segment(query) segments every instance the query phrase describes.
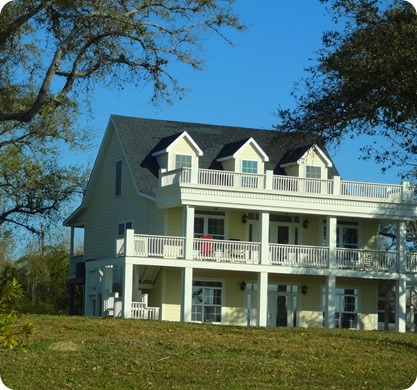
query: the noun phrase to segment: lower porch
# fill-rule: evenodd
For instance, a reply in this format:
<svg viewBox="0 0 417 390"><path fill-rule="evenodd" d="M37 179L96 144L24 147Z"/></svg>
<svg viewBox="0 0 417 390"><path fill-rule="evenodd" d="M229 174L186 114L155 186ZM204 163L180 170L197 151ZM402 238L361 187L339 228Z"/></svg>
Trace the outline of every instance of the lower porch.
<svg viewBox="0 0 417 390"><path fill-rule="evenodd" d="M402 331L416 331L417 312L415 308L417 302L416 283L407 283L403 280L394 280L377 278L369 279L320 273L310 274L279 273L273 270L239 270L192 267L159 267L133 263L128 259L111 264L87 262L86 279L85 315L108 315L128 318L221 324L225 325L347 328L370 330L381 329Z"/></svg>

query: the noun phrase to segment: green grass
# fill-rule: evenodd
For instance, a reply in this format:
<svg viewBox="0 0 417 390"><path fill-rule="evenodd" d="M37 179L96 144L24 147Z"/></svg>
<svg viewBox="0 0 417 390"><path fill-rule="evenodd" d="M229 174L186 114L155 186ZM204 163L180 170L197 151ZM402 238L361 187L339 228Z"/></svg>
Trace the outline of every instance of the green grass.
<svg viewBox="0 0 417 390"><path fill-rule="evenodd" d="M55 316L24 316L23 320L33 322L34 332L31 347L24 351L0 351L0 376L4 384L14 390L35 389L233 389L387 389L399 390L409 388L417 377L417 334L407 334L317 329L253 328L96 318Z"/></svg>

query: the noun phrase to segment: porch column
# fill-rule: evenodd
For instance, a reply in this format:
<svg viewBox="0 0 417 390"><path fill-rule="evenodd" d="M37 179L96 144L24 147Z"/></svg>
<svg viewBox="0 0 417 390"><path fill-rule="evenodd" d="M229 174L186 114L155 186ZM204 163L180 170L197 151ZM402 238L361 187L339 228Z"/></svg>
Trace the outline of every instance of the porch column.
<svg viewBox="0 0 417 390"><path fill-rule="evenodd" d="M270 214L266 212L261 212L261 255L260 264L270 265L269 250L269 226Z"/></svg>
<svg viewBox="0 0 417 390"><path fill-rule="evenodd" d="M127 262L127 259L125 259L123 270L122 298L122 318L131 318L132 295L133 279L133 264Z"/></svg>
<svg viewBox="0 0 417 390"><path fill-rule="evenodd" d="M334 275L329 275L326 279L326 291L325 314L325 328L335 328L335 314L336 310L335 306L336 278Z"/></svg>
<svg viewBox="0 0 417 390"><path fill-rule="evenodd" d="M397 246L397 250L399 253L399 257L398 272L402 273L406 272L407 264L406 241L406 234L407 230L406 223L404 222L398 222L397 225L396 238Z"/></svg>
<svg viewBox="0 0 417 390"><path fill-rule="evenodd" d="M191 322L192 302L192 288L193 272L193 268L190 267L182 268L181 279L181 322Z"/></svg>
<svg viewBox="0 0 417 390"><path fill-rule="evenodd" d="M193 250L194 228L194 223L195 207L187 205L184 211L185 214L183 220L185 223L183 227L183 234L185 237L185 259L193 259Z"/></svg>
<svg viewBox="0 0 417 390"><path fill-rule="evenodd" d="M141 294L139 288L140 275L139 270L139 265L135 265L134 267L133 265L133 277L132 294L132 298L134 302L139 302L141 298Z"/></svg>
<svg viewBox="0 0 417 390"><path fill-rule="evenodd" d="M268 297L268 272L259 272L258 275L258 309L257 313L258 315L258 326L263 327L267 327Z"/></svg>
<svg viewBox="0 0 417 390"><path fill-rule="evenodd" d="M329 269L336 268L337 262L337 256L336 252L337 242L337 218L333 217L327 217L327 244L329 248Z"/></svg>
<svg viewBox="0 0 417 390"><path fill-rule="evenodd" d="M70 258L73 257L74 257L74 251L75 233L75 228L73 227L71 227L70 240Z"/></svg>
<svg viewBox="0 0 417 390"><path fill-rule="evenodd" d="M87 269L87 267L85 273L84 296L84 311L83 315L86 316L91 316L95 315L94 311L94 307L92 302L92 298L90 294L90 291L96 287L95 274L98 271L95 269Z"/></svg>
<svg viewBox="0 0 417 390"><path fill-rule="evenodd" d="M111 308L112 310L114 306L114 299L112 303L112 297L111 297L113 282L113 266L105 266L102 270L103 274L102 278L103 278L101 287L102 307L101 305L102 311L102 316L108 316L109 312L107 311Z"/></svg>
<svg viewBox="0 0 417 390"><path fill-rule="evenodd" d="M403 333L405 333L406 329L406 282L404 279L396 280L395 293L396 304L395 309L395 319L396 331Z"/></svg>

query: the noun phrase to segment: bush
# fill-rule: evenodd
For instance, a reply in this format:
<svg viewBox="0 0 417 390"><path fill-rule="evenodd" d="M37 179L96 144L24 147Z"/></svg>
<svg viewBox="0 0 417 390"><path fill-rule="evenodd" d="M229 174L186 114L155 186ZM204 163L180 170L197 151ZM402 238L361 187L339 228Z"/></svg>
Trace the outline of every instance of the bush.
<svg viewBox="0 0 417 390"><path fill-rule="evenodd" d="M14 307L19 300L23 297L23 289L14 277L11 281L6 283L1 291L0 304L0 349L13 349L17 347L24 347L27 343L32 333L33 327L31 323L20 324L18 314L14 309Z"/></svg>

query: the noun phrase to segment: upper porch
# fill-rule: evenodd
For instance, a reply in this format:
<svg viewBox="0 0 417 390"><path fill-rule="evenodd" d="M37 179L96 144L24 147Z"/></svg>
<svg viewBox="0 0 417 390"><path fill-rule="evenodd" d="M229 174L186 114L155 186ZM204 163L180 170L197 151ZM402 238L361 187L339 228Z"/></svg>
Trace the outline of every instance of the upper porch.
<svg viewBox="0 0 417 390"><path fill-rule="evenodd" d="M159 185L155 195L159 209L191 204L197 204L201 206L212 206L219 202L224 206L238 208L249 207L254 210L263 210L287 212L307 212L311 214L322 214L324 209L328 215L348 215L354 217L399 217L396 219L405 219L417 216L417 205L413 202L414 192L414 187L407 181L399 185L350 181L346 181L337 176L332 179L315 179L281 175L274 175L272 171L267 171L263 174L239 173L240 172L190 168L183 168L169 171L160 170Z"/></svg>
<svg viewBox="0 0 417 390"><path fill-rule="evenodd" d="M210 237L192 239L191 245L192 249L191 255L187 255L187 241L185 237L134 234L133 230L127 230L125 237L116 238L117 256L136 257L154 259L155 265L167 265L174 260L187 260L216 263L216 267L221 268L224 263L239 265L264 265L274 267L287 267L302 273L309 269L333 269L343 271L355 271L365 275L371 272L384 273L401 273L417 274L417 252L407 252L405 256L405 263L401 264L401 251L340 248L336 248L333 260L330 247L324 246L300 245L292 245L268 243L265 257L261 243L230 240L217 240Z"/></svg>

